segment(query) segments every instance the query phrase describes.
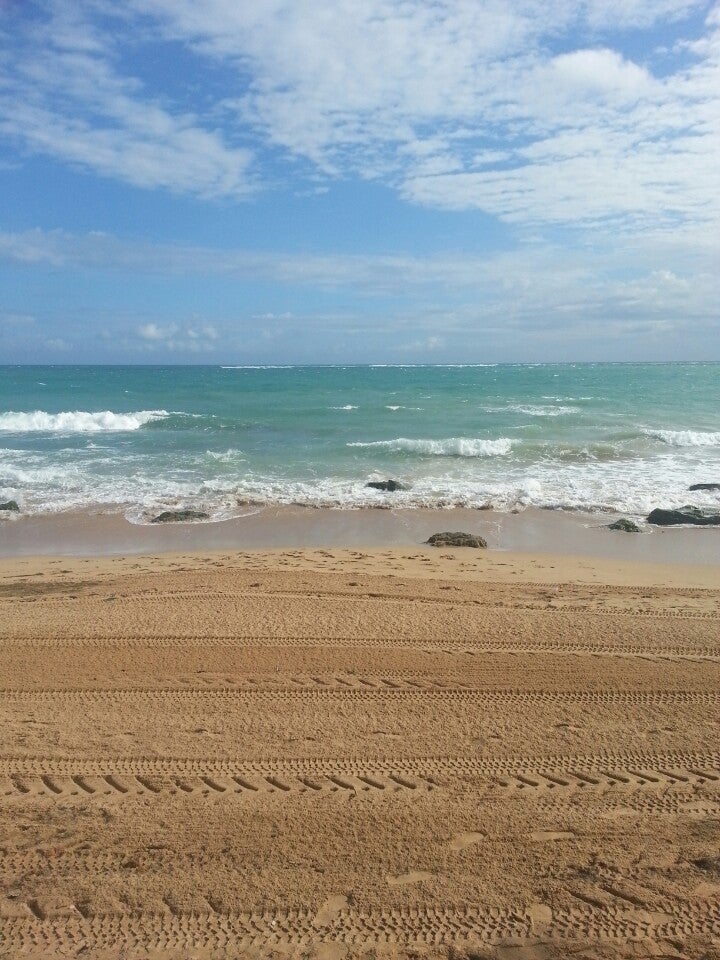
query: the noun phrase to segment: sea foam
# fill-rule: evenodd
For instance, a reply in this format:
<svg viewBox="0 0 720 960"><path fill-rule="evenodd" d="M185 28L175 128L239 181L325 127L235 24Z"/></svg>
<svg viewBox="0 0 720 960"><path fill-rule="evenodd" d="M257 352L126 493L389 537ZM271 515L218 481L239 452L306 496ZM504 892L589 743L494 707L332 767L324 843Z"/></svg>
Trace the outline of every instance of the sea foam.
<svg viewBox="0 0 720 960"><path fill-rule="evenodd" d="M67 411L53 414L37 410L32 412L8 412L0 413L0 431L17 433L34 432L67 433L90 433L118 431L135 431L151 421L163 419L170 415L166 410L146 410L123 414L110 411Z"/></svg>
<svg viewBox="0 0 720 960"><path fill-rule="evenodd" d="M347 443L347 447L372 448L385 449L390 451L415 453L433 456L477 458L507 455L511 450L513 441L505 437L492 440L468 438L448 438L439 440L399 438L391 440Z"/></svg>
<svg viewBox="0 0 720 960"><path fill-rule="evenodd" d="M697 447L720 446L720 432L681 430L646 430L644 434L650 438L655 439L672 446L681 447Z"/></svg>

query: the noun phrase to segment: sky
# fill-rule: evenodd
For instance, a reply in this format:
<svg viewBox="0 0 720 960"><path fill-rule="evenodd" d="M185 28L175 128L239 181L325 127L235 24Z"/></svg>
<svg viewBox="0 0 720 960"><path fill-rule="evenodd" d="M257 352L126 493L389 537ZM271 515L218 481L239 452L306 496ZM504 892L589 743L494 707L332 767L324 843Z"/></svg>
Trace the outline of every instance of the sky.
<svg viewBox="0 0 720 960"><path fill-rule="evenodd" d="M0 0L0 363L389 363L720 360L720 2L687 0L181 0Z"/></svg>

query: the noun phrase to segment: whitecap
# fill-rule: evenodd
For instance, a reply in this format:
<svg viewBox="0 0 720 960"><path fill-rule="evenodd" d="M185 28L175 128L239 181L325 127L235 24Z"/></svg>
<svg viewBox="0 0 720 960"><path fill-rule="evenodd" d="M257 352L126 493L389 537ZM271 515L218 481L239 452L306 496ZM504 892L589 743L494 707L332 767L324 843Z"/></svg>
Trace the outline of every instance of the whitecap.
<svg viewBox="0 0 720 960"><path fill-rule="evenodd" d="M206 456L213 460L224 463L236 462L239 460L244 460L242 455L244 451L234 448L230 448L224 451L206 451Z"/></svg>
<svg viewBox="0 0 720 960"><path fill-rule="evenodd" d="M447 438L439 440L398 438L391 440L362 442L358 441L348 443L347 447L371 448L386 449L393 452L407 452L435 456L458 457L486 457L507 455L511 450L513 442L510 438L500 438L492 440L468 438Z"/></svg>
<svg viewBox="0 0 720 960"><path fill-rule="evenodd" d="M481 408L484 412L493 413L517 413L529 416L538 417L555 417L580 412L580 408L575 406L565 405L554 406L539 404L527 404L518 403L502 406L485 406Z"/></svg>
<svg viewBox="0 0 720 960"><path fill-rule="evenodd" d="M164 410L148 410L122 414L109 411L69 411L51 414L44 411L37 410L32 412L16 412L12 411L0 413L0 431L17 433L34 432L67 433L89 433L117 431L135 431L150 422L168 417L169 413Z"/></svg>
<svg viewBox="0 0 720 960"><path fill-rule="evenodd" d="M645 430L644 434L648 437L676 447L704 447L720 445L720 432L683 430Z"/></svg>

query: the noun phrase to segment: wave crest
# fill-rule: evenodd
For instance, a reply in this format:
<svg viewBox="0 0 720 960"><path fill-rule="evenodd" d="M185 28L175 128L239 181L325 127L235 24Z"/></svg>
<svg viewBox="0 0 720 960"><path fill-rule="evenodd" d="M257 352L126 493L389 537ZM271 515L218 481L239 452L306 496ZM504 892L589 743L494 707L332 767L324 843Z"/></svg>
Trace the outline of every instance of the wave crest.
<svg viewBox="0 0 720 960"><path fill-rule="evenodd" d="M346 445L352 447L385 449L394 452L403 452L434 456L478 458L507 455L511 450L513 441L508 438L500 438L492 440L468 438L449 438L438 440L398 438L393 440L360 442L351 442Z"/></svg>
<svg viewBox="0 0 720 960"><path fill-rule="evenodd" d="M655 439L672 446L683 447L697 447L720 446L720 432L681 430L646 430L645 435L652 439Z"/></svg>
<svg viewBox="0 0 720 960"><path fill-rule="evenodd" d="M38 410L31 412L8 412L0 413L0 431L20 433L30 432L71 433L87 433L133 431L139 429L148 422L163 419L169 416L168 410L146 410L123 414L110 411L67 411L53 414Z"/></svg>

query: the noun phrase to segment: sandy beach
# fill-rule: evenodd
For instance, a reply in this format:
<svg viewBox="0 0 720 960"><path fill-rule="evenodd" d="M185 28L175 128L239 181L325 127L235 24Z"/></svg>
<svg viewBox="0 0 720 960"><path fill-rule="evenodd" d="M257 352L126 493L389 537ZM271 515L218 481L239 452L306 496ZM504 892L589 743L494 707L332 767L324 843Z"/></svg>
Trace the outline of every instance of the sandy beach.
<svg viewBox="0 0 720 960"><path fill-rule="evenodd" d="M489 0L372 0L368 2L0 0L0 960L720 960L720 4L720 0L504 2Z"/></svg>
<svg viewBox="0 0 720 960"><path fill-rule="evenodd" d="M0 956L121 958L348 957L715 957L720 949L720 753L718 749L720 577L717 566L674 566L557 555L412 547L373 550L321 549L167 554L108 558L18 558L0 561L2 752L0 758Z"/></svg>

